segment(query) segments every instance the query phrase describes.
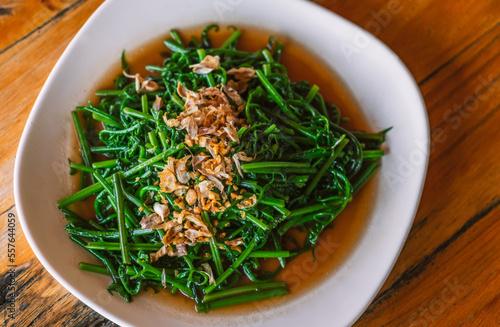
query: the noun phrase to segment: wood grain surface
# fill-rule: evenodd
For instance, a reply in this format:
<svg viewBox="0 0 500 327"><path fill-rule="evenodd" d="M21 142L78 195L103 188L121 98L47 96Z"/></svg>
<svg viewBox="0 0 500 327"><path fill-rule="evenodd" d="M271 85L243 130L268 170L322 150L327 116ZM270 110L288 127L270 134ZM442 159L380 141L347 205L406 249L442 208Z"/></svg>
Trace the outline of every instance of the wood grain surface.
<svg viewBox="0 0 500 327"><path fill-rule="evenodd" d="M431 127L431 151L428 173L419 209L408 239L396 264L379 293L355 326L500 326L500 164L500 3L496 0L470 1L463 0L420 1L387 0L316 0L318 4L358 24L377 36L396 52L409 68L418 83L426 103ZM34 102L50 71L74 35L103 0L0 0L0 214L0 248L2 261L0 268L0 326L116 326L78 300L53 279L37 260L23 235L18 219L13 196L12 175L16 151L22 131ZM15 262L8 262L8 218L16 217L15 241L16 251ZM16 283L15 319L8 317L10 305L8 287L14 276Z"/></svg>

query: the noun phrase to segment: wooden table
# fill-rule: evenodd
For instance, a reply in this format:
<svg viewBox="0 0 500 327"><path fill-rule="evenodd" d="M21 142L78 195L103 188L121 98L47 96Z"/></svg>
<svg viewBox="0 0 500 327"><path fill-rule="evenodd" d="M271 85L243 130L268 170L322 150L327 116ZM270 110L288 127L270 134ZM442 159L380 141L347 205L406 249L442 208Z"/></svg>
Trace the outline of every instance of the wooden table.
<svg viewBox="0 0 500 327"><path fill-rule="evenodd" d="M415 221L401 255L382 289L355 326L498 326L500 321L500 110L500 5L497 0L469 1L462 0L420 1L385 0L357 0L355 6L352 1L332 0L317 0L319 4L366 28L392 48L408 66L418 83L426 102L432 133L430 162L424 191ZM9 326L115 326L111 322L89 308L57 283L39 263L28 244L17 221L15 243L16 248L15 271L17 285L16 316L13 320L7 317L9 303L5 298L11 276L7 262L8 218L17 216L13 195L12 176L15 155L21 134L32 106L51 69L77 31L103 0L1 0L0 5L0 166L1 259L0 276L0 321Z"/></svg>

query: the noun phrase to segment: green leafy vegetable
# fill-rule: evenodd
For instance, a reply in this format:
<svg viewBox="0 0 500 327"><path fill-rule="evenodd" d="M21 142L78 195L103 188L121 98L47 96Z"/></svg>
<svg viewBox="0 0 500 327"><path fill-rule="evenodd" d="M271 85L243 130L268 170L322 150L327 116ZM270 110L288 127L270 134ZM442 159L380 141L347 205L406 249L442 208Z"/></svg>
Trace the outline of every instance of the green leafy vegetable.
<svg viewBox="0 0 500 327"><path fill-rule="evenodd" d="M200 41L193 39L186 45L175 30L164 44L171 52L162 66L147 66L149 77L132 74L123 52L121 59L123 73L115 78L115 90L98 90L99 102L76 108L72 115L81 148L82 164L69 161L72 174L80 170L82 189L57 202L69 222L65 229L74 241L99 259L105 266L80 263L80 269L110 275L113 281L107 290L118 293L128 301L143 288L162 286L174 293L178 290L195 300L197 311L206 311L229 305L288 294L285 283L272 281L288 262L307 250L314 250L321 233L338 215L379 166L377 162L385 153L379 146L384 142L386 130L379 133L349 132L339 125L342 119L339 109L323 100L318 87L305 81L292 83L279 61L283 46L271 36L266 48L253 53L236 50L241 31L231 26L233 32L220 48L212 48L208 32L220 28L210 24L203 30ZM88 222L72 211L70 206L92 195L94 195L95 221ZM292 249L284 240L292 238L287 232L293 228L300 228L307 233L304 245L292 239ZM274 272L263 272L258 258L277 258L281 266ZM244 276L254 283L243 286L236 284ZM97 122L102 124L102 130L92 131Z"/></svg>

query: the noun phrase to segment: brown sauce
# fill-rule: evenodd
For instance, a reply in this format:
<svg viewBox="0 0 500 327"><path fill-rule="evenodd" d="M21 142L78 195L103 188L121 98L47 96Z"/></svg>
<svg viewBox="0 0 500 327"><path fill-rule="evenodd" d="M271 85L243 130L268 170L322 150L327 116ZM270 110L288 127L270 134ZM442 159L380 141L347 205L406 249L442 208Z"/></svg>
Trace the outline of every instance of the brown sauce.
<svg viewBox="0 0 500 327"><path fill-rule="evenodd" d="M266 308L271 305L275 307L296 299L313 288L320 286L322 280L333 274L354 248L366 225L373 196L373 181L369 181L334 221L332 228L325 229L318 242L315 261L310 251L288 262L285 269L277 276L276 280L286 282L290 295L277 298L215 310L208 314L214 318L228 316L244 315L259 306ZM325 100L334 103L341 111L343 117L349 117L350 121L344 125L347 129L370 130L369 126L362 116L353 98L340 79L317 58L292 39L275 35L277 41L284 43L281 62L287 69L291 81L307 80L312 84L318 85ZM162 41L169 38L168 32L166 34L140 47L134 51L126 51L132 74L139 73L143 76L152 75L145 69L145 65L162 65L164 58L162 54L167 50ZM189 316L195 320L198 314L194 313L194 301L179 294L172 296L166 292L154 295L149 290L145 296L152 296L163 305L172 308L185 319L190 320ZM238 50L255 51L266 46L270 33L253 27L241 28L243 32L238 42ZM222 27L219 32L209 32L213 47L219 47L233 32ZM200 27L181 31L181 36L185 43L194 35L199 41ZM265 270L272 270L278 267L278 259L261 260ZM109 89L113 87L113 79L95 85L100 89ZM118 64L112 68L107 76L114 77L121 72ZM91 201L87 201L82 207L87 206L87 214L93 210ZM304 236L297 234L299 238Z"/></svg>

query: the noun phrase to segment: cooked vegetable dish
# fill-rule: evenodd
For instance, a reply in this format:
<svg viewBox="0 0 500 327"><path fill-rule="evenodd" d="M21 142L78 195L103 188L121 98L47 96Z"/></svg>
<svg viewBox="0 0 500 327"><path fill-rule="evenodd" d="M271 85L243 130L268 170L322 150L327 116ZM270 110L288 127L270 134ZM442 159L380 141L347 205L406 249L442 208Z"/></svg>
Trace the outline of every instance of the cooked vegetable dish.
<svg viewBox="0 0 500 327"><path fill-rule="evenodd" d="M170 51L162 66L147 65L148 77L131 71L123 53L121 74L115 77L113 90L97 90L98 102L79 107L72 114L81 150L81 162L69 161L72 175L80 171L80 190L57 203L69 222L65 229L73 240L101 261L102 265L80 263L80 269L110 275L113 280L107 291L119 293L127 302L144 288L168 288L172 293L180 292L196 301L196 310L203 312L230 305L287 294L286 283L273 280L287 263L306 251L314 251L320 235L342 211L356 193L376 170L384 151L380 148L386 132L372 133L347 131L341 126L344 119L337 107L324 101L317 86L305 81L291 82L280 60L283 44L270 37L266 47L254 53L237 50L237 42L242 32L234 27L231 35L221 47L213 48L207 33L220 27L211 24L204 29L199 40L193 38L186 44L175 30L170 32L171 38L163 42ZM73 204L93 196L95 219L88 221L78 215ZM262 258L280 260L277 271L261 270ZM299 242L288 232L295 228L306 234L305 242Z"/></svg>

